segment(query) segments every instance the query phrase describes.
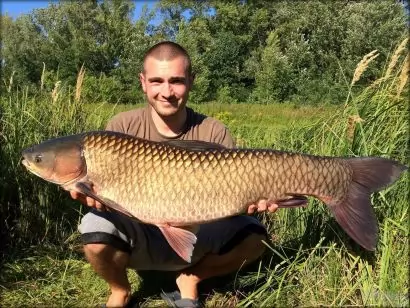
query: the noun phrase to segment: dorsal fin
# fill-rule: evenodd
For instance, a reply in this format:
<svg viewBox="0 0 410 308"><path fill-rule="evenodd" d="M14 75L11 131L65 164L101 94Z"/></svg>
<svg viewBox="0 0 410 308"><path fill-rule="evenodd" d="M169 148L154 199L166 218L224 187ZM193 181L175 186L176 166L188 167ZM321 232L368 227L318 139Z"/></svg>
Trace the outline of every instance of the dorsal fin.
<svg viewBox="0 0 410 308"><path fill-rule="evenodd" d="M210 142L194 140L182 140L177 139L173 140L169 140L162 142L165 144L176 147L182 148L188 150L198 151L211 150L219 150L226 149L226 147L220 144Z"/></svg>

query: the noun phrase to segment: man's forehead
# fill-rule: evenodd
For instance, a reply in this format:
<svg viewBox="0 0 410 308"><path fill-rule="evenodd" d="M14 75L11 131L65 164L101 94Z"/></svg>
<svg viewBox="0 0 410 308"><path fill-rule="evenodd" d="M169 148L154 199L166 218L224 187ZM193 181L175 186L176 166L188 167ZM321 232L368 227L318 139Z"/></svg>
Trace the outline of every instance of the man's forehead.
<svg viewBox="0 0 410 308"><path fill-rule="evenodd" d="M159 59L154 57L148 56L145 60L143 68L145 73L149 73L152 71L156 71L160 70L169 69L173 70L173 71L185 74L188 65L186 60L183 56L179 56L175 57L172 59Z"/></svg>

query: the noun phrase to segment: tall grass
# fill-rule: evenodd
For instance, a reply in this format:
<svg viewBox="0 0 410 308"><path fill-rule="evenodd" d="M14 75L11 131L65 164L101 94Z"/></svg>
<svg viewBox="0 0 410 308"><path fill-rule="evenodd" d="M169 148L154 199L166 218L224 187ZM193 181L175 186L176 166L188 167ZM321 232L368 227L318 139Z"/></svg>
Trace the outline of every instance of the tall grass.
<svg viewBox="0 0 410 308"><path fill-rule="evenodd" d="M0 113L1 117L0 130L0 155L1 159L0 172L2 176L2 181L0 187L0 216L2 223L1 228L1 246L2 254L9 245L17 247L20 243L26 245L32 243L39 243L43 239L53 239L57 242L70 234L73 230L67 226L70 222L65 215L71 215L70 210L67 211L64 205L66 197L60 190L28 174L21 165L21 151L30 145L54 136L68 134L82 131L86 125L86 119L81 101L72 99L71 89L62 87L59 81L51 93L42 93L34 97L28 97L26 89L11 91L8 96L0 96Z"/></svg>
<svg viewBox="0 0 410 308"><path fill-rule="evenodd" d="M104 302L107 293L106 284L93 273L90 267L77 252L76 227L82 214L79 205L71 201L66 192L31 175L20 166L20 152L27 146L51 137L104 127L107 120L115 113L136 106L115 106L104 104L85 104L80 97L84 71L80 71L76 89L70 89L58 82L51 93L41 92L37 97L28 97L26 91L11 90L0 98L1 125L0 130L0 219L5 222L1 227L2 262L0 272L0 305L10 306L31 305L90 306ZM281 210L273 215L263 214L259 216L267 226L270 236L267 252L257 268L235 276L230 282L230 292L213 294L207 301L208 307L328 306L345 305L386 306L408 306L409 282L408 240L409 232L407 173L397 184L371 196L380 226L380 239L375 253L365 252L343 232L323 205L315 201L310 202L309 207L303 209ZM320 155L343 156L366 156L371 155L389 157L408 164L408 126L409 112L406 98L408 94L408 55L403 42L393 54L384 75L359 93L355 89L355 84L370 63L375 54L367 55L358 67L354 79L346 85L350 92L346 100L336 107L302 107L289 104L277 105L240 104L230 105L216 103L194 106L197 110L220 119L228 126L240 146L273 148ZM141 307L164 306L160 300L141 298ZM139 288L139 278L130 270L135 289Z"/></svg>
<svg viewBox="0 0 410 308"><path fill-rule="evenodd" d="M408 240L409 232L409 210L408 173L398 183L372 196L372 200L380 226L380 240L375 254L364 252L343 233L326 211L314 201L308 209L289 211L275 215L274 232L276 240L271 248L275 266L266 268L258 274L263 277L261 285L249 296L240 302L240 306L287 306L302 305L313 306L324 305L409 306L409 280ZM350 95L343 108L341 108L328 120L308 128L297 127L281 136L282 146L291 150L319 155L342 156L380 156L392 158L408 165L409 157L408 139L409 133L408 87L402 92L407 81L407 74L403 74L404 69L408 71L408 54L401 43L393 55L385 75L356 96ZM356 70L362 73L366 69L372 57L367 55ZM351 83L352 87L358 79L356 75ZM299 238L296 245L289 240Z"/></svg>

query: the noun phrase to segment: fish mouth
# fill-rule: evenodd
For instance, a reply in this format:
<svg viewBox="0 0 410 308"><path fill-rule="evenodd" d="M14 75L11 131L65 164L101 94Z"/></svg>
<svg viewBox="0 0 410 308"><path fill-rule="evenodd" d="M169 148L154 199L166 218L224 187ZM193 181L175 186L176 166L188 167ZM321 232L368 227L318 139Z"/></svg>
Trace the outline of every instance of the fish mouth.
<svg viewBox="0 0 410 308"><path fill-rule="evenodd" d="M23 166L24 166L28 169L30 169L30 163L28 162L29 161L23 158L21 162Z"/></svg>
<svg viewBox="0 0 410 308"><path fill-rule="evenodd" d="M23 158L21 162L23 166L25 166L27 170L39 177L41 177L41 175L34 171L30 164L28 160Z"/></svg>

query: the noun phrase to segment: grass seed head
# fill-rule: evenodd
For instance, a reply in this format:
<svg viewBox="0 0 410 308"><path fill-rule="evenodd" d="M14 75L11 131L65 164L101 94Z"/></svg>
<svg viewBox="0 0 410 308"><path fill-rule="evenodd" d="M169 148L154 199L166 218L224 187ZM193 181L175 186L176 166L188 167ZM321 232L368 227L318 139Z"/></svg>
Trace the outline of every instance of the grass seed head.
<svg viewBox="0 0 410 308"><path fill-rule="evenodd" d="M54 104L57 100L59 96L60 92L59 90L61 85L61 81L57 81L55 84L51 94L52 100L52 101Z"/></svg>
<svg viewBox="0 0 410 308"><path fill-rule="evenodd" d="M85 73L85 69L83 64L78 74L77 79L76 85L75 100L77 102L80 100L81 96L82 84L84 79Z"/></svg>
<svg viewBox="0 0 410 308"><path fill-rule="evenodd" d="M354 75L352 79L351 86L352 86L359 80L361 76L366 70L371 61L378 57L379 53L378 55L377 50L373 50L373 51L365 55L362 59L357 65L355 70Z"/></svg>
<svg viewBox="0 0 410 308"><path fill-rule="evenodd" d="M353 140L356 124L365 121L358 115L350 115L348 118L348 122L346 132L347 137L350 142Z"/></svg>
<svg viewBox="0 0 410 308"><path fill-rule="evenodd" d="M403 63L403 66L400 73L398 80L396 96L396 98L399 97L402 92L404 88L407 83L410 69L410 59L408 55L408 53Z"/></svg>
<svg viewBox="0 0 410 308"><path fill-rule="evenodd" d="M408 40L408 38L405 38L396 49L393 55L386 71L385 77L388 78L391 74L393 70L396 65L401 54L406 48Z"/></svg>

